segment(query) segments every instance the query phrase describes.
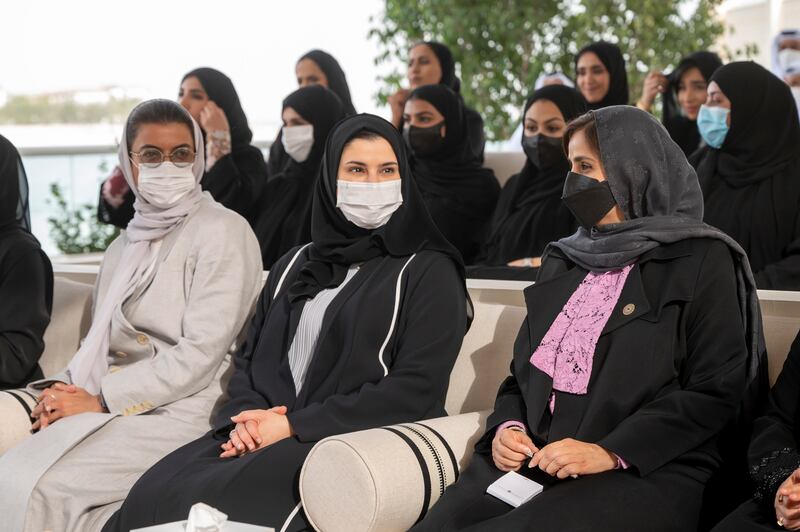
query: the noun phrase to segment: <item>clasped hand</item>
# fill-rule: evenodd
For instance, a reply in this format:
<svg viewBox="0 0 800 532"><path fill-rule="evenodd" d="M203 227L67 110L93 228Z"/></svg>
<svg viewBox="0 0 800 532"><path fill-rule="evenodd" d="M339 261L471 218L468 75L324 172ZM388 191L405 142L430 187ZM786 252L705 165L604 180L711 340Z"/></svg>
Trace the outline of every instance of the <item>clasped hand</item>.
<svg viewBox="0 0 800 532"><path fill-rule="evenodd" d="M617 468L617 459L613 454L598 445L582 442L569 438L551 443L539 449L526 433L512 429L504 429L495 436L492 445L492 456L496 467L502 471L518 471L528 459L528 468L536 467L550 475L562 479L582 475L595 474Z"/></svg>
<svg viewBox="0 0 800 532"><path fill-rule="evenodd" d="M90 394L87 390L74 385L68 385L60 381L42 391L38 399L38 403L32 411L31 416L35 421L32 426L33 431L44 429L50 424L62 418L86 412L104 412L99 396Z"/></svg>
<svg viewBox="0 0 800 532"><path fill-rule="evenodd" d="M800 469L797 469L781 484L776 494L774 504L776 514L776 518L781 526L788 530L796 530L800 529Z"/></svg>
<svg viewBox="0 0 800 532"><path fill-rule="evenodd" d="M229 434L229 439L221 445L222 450L220 458L236 457L263 448L293 435L289 421L286 415L288 409L284 406L279 406L266 410L246 410L230 419L236 424Z"/></svg>

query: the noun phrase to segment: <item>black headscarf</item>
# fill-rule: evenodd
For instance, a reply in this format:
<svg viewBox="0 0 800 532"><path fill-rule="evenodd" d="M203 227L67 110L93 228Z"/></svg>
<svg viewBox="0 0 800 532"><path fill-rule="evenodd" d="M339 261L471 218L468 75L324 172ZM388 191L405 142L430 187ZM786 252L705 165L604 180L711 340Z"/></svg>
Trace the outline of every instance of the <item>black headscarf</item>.
<svg viewBox="0 0 800 532"><path fill-rule="evenodd" d="M580 57L587 52L594 52L609 72L610 81L608 93L599 102L587 104L590 109L598 109L614 105L627 105L630 99L625 59L618 45L603 41L599 41L583 47L575 57L575 68L577 80L577 67Z"/></svg>
<svg viewBox="0 0 800 532"><path fill-rule="evenodd" d="M800 286L800 219L798 211L800 200L800 125L794 100L788 86L767 70L753 62L735 62L721 67L712 77L731 102L730 129L721 147L717 149L706 146L693 156L705 201L705 221L735 238L747 252L760 288L798 290Z"/></svg>
<svg viewBox="0 0 800 532"><path fill-rule="evenodd" d="M294 247L311 240L311 210L314 186L318 175L326 140L334 125L345 116L343 106L336 94L320 85L312 85L298 89L283 100L283 111L289 106L314 127L314 143L307 159L302 164L291 159L282 171L268 182L259 205L259 213L255 231L261 246L264 268L268 270L277 259Z"/></svg>
<svg viewBox="0 0 800 532"><path fill-rule="evenodd" d="M746 186L768 178L783 170L791 162L795 161L800 150L800 124L797 118L797 109L789 87L770 72L755 62L732 62L717 70L710 80L717 83L731 102L730 129L720 149L708 149L717 157L711 157L697 169L703 182L711 171L732 187Z"/></svg>
<svg viewBox="0 0 800 532"><path fill-rule="evenodd" d="M442 76L439 82L457 93L460 91L460 81L455 72L455 62L452 54L449 48L445 45L436 41L425 41L420 43L429 46L438 59L442 73Z"/></svg>
<svg viewBox="0 0 800 532"><path fill-rule="evenodd" d="M442 235L431 220L413 178L402 137L392 124L375 115L361 114L346 118L336 125L327 140L320 175L315 187L312 220L312 244L309 249L310 260L303 266L294 285L289 289L289 298L293 303L315 297L321 290L338 286L343 282L350 265L383 256L406 257L423 250L437 251L450 256L463 278L464 266L460 254ZM337 179L339 163L346 144L357 134L364 131L372 132L389 141L397 157L402 184L403 203L385 225L373 230L363 229L348 221L337 207Z"/></svg>
<svg viewBox="0 0 800 532"><path fill-rule="evenodd" d="M210 99L220 107L224 112L228 121L230 129L232 149L235 150L243 146L249 146L252 139L252 133L249 127L248 122L242 107L237 93L231 80L223 73L213 68L201 67L191 71L184 76L182 81L189 77L197 77Z"/></svg>
<svg viewBox="0 0 800 532"><path fill-rule="evenodd" d="M356 112L352 102L348 84L346 78L345 74L337 60L327 52L316 49L308 52L301 57L298 62L308 58L318 65L320 69L324 72L328 82L328 88L338 96L343 106L346 115L352 115Z"/></svg>
<svg viewBox="0 0 800 532"><path fill-rule="evenodd" d="M494 266L503 266L514 260L530 257L540 257L548 243L574 232L577 226L574 217L561 200L565 177L571 166L564 155L562 163L542 171L527 158L521 172L510 178L504 187L492 220L490 231L482 253L482 262ZM562 85L550 85L537 90L527 98L523 111L523 124L526 113L535 102L541 100L550 101L558 107L566 123L588 111L582 95L575 89Z"/></svg>
<svg viewBox="0 0 800 532"><path fill-rule="evenodd" d="M0 134L0 232L10 228L21 228L30 233L31 225L28 198L28 184L25 170L18 152L11 142Z"/></svg>
<svg viewBox="0 0 800 532"><path fill-rule="evenodd" d="M465 104L462 99L463 111L463 126L467 131L467 136L470 156L477 162L482 164L484 160L485 136L483 119L479 113ZM456 75L454 58L449 48L445 45L436 41L424 41L416 44L429 46L439 61L442 77L438 83L443 85L460 95L461 81ZM401 130L404 124L400 123Z"/></svg>
<svg viewBox="0 0 800 532"><path fill-rule="evenodd" d="M352 100L345 74L338 62L333 56L321 50L312 50L300 57L297 62L307 59L314 61L325 74L328 81L328 89L337 95L343 107L346 116L352 115L356 113ZM267 163L269 179L279 175L286 165L290 163L290 158L283 148L281 130L271 146Z"/></svg>
<svg viewBox="0 0 800 532"><path fill-rule="evenodd" d="M699 51L691 54L682 59L674 71L667 76L669 85L664 94L662 121L673 140L678 144L687 156L695 152L701 145L701 137L697 127L696 120L691 120L682 115L680 105L678 101L678 94L681 77L692 68L697 68L708 83L716 70L722 66L722 61L716 53L705 51Z"/></svg>
<svg viewBox="0 0 800 532"><path fill-rule="evenodd" d="M600 159L613 195L624 216L624 221L588 231L581 226L575 234L551 244L578 265L591 271L612 271L633 263L645 253L662 245L694 238L708 238L720 240L728 246L734 258L742 316L745 323L750 355L748 363L748 384L756 383L762 374L763 347L761 343L760 311L755 283L747 256L737 242L721 231L703 223L703 198L695 172L678 146L669 136L665 128L650 114L632 106L614 106L592 112L595 116L600 150Z"/></svg>
<svg viewBox="0 0 800 532"><path fill-rule="evenodd" d="M500 189L494 173L474 158L465 123L464 105L459 95L442 84L417 87L409 96L409 101L418 99L431 103L444 117L446 129L443 148L438 153L426 158L414 157L412 161L413 173L433 218L442 230L469 260L468 255L472 253L454 232L463 232L472 242L478 236L481 241L483 237L471 233L477 228L441 219L447 214L439 212L433 204L444 203L448 210L459 214L464 218L476 221L481 230L495 208Z"/></svg>

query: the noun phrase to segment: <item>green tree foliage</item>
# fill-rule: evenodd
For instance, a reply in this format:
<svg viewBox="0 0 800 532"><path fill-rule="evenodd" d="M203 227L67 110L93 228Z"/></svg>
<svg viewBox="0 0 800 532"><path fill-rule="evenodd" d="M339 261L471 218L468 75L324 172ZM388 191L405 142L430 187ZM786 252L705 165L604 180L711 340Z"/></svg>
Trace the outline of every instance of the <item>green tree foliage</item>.
<svg viewBox="0 0 800 532"><path fill-rule="evenodd" d="M69 254L79 254L105 251L108 246L119 234L119 230L114 226L101 223L97 218L97 209L96 205L87 204L81 205L74 209L70 208L61 188L56 182L50 185L52 200L47 203L55 203L56 210L53 216L48 218L51 238L62 253Z"/></svg>
<svg viewBox="0 0 800 532"><path fill-rule="evenodd" d="M385 0L385 13L373 20L370 36L378 41L379 51L374 63L381 65L394 59L405 61L409 45L420 40L439 40L450 47L459 66L464 99L484 116L488 138L507 139L519 120L521 107L540 73L561 71L574 79L573 55L584 45L602 39L617 43L623 51L627 60L632 103L638 98L645 75L651 68L669 72L685 54L713 47L725 28L714 13L721 0L418 0L414 3L400 0ZM394 71L382 79L384 87L377 96L380 103L402 84L405 72ZM730 57L748 52L724 50L722 55Z"/></svg>
<svg viewBox="0 0 800 532"><path fill-rule="evenodd" d="M57 98L50 95L12 95L4 106L0 108L0 124L96 123L107 122L124 122L130 111L139 101L132 98L110 98L108 102L80 104L71 99Z"/></svg>

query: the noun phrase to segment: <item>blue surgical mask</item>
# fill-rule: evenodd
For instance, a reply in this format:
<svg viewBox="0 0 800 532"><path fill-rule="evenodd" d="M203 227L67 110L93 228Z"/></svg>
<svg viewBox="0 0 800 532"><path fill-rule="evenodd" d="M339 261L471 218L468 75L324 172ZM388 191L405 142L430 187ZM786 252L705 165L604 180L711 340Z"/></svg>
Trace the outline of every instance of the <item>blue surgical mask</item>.
<svg viewBox="0 0 800 532"><path fill-rule="evenodd" d="M709 107L702 104L697 119L697 126L700 134L707 144L712 147L718 149L722 146L729 131L729 127L727 124L727 118L731 110L721 107Z"/></svg>

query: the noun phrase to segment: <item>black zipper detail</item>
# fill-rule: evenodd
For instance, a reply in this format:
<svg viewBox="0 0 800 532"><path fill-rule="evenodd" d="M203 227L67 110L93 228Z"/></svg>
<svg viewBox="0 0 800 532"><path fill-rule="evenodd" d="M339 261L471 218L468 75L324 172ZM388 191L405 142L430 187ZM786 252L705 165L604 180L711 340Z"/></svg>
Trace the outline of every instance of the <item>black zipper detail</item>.
<svg viewBox="0 0 800 532"><path fill-rule="evenodd" d="M434 460L438 475L440 492L440 497L444 493L446 486L446 473L444 469L441 457L429 438L416 429L408 425L401 425L402 427L407 429L422 439L428 449Z"/></svg>

